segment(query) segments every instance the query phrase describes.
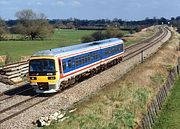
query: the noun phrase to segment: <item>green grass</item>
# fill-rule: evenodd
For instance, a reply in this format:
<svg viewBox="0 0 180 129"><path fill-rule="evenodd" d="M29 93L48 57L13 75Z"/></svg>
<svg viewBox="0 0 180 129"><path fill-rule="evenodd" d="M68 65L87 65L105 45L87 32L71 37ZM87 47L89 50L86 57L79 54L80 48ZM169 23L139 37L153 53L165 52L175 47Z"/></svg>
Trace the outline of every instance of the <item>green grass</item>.
<svg viewBox="0 0 180 129"><path fill-rule="evenodd" d="M51 37L44 40L26 41L0 41L0 55L9 55L13 62L14 61L19 61L21 58L21 56L29 56L38 51L43 50L61 47L81 43L81 37L85 35L89 35L96 31L90 30L81 30L67 29L63 29L61 30L55 30L55 32ZM142 39L143 38L136 38L132 40L131 40L124 44L127 45L132 44ZM21 37L21 35L12 35L8 34L10 35L6 35L6 37L13 38L17 39ZM126 34L127 33L126 31L122 31L122 33ZM148 33L147 35L149 35Z"/></svg>
<svg viewBox="0 0 180 129"><path fill-rule="evenodd" d="M15 61L20 60L21 56L24 56L31 55L35 52L42 50L44 50L54 48L76 44L81 42L81 40L80 40L83 35L87 35L92 33L95 31L87 30L56 30L54 34L49 38L45 40L37 41L0 41L0 55L5 55L9 54L13 61Z"/></svg>
<svg viewBox="0 0 180 129"><path fill-rule="evenodd" d="M166 80L166 77L159 73L155 74L155 75L150 77L151 81L152 81L152 85L161 85L165 84Z"/></svg>
<svg viewBox="0 0 180 129"><path fill-rule="evenodd" d="M3 62L0 62L0 67L5 65L4 64Z"/></svg>
<svg viewBox="0 0 180 129"><path fill-rule="evenodd" d="M173 88L168 97L168 98L163 106L162 111L161 111L157 120L154 126L154 129L179 129L180 127L180 78L178 78Z"/></svg>
<svg viewBox="0 0 180 129"><path fill-rule="evenodd" d="M72 129L76 128L85 129L118 129L122 128L127 129L132 129L134 126L135 122L135 117L137 114L139 110L144 110L146 101L147 101L149 92L144 88L137 88L132 84L123 85L118 82L120 81L118 81L109 87L105 87L105 89L103 89L96 95L91 98L88 99L84 102L83 102L76 105L74 106L77 107L77 111L71 114L66 115L70 117L68 119L62 122L55 122L48 127L43 127L43 129Z"/></svg>
<svg viewBox="0 0 180 129"><path fill-rule="evenodd" d="M138 36L133 37L129 39L128 38L126 43L125 41L125 46L128 46L140 41L141 41L153 35L154 34L154 30L148 30L146 33L142 34L141 34Z"/></svg>
<svg viewBox="0 0 180 129"><path fill-rule="evenodd" d="M126 47L138 42L144 40L146 38L139 37L138 38L132 39L126 42L125 41L125 45Z"/></svg>

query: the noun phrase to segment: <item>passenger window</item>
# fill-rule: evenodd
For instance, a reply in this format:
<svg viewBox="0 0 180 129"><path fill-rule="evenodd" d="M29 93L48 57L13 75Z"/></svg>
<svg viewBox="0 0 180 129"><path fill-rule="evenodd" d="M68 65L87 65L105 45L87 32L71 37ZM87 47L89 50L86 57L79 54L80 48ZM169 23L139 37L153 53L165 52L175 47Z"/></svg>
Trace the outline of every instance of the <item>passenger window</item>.
<svg viewBox="0 0 180 129"><path fill-rule="evenodd" d="M120 45L119 47L120 51L123 50L123 45Z"/></svg>
<svg viewBox="0 0 180 129"><path fill-rule="evenodd" d="M116 47L116 52L118 52L118 47Z"/></svg>
<svg viewBox="0 0 180 129"><path fill-rule="evenodd" d="M82 56L82 64L86 63L85 62L85 58L86 57Z"/></svg>
<svg viewBox="0 0 180 129"><path fill-rule="evenodd" d="M90 60L93 61L95 59L93 58L94 54L92 52L90 55Z"/></svg>
<svg viewBox="0 0 180 129"><path fill-rule="evenodd" d="M115 51L115 48L112 48L112 53L115 53L116 49Z"/></svg>
<svg viewBox="0 0 180 129"><path fill-rule="evenodd" d="M87 58L87 62L90 62L90 55L88 53Z"/></svg>
<svg viewBox="0 0 180 129"><path fill-rule="evenodd" d="M95 59L97 59L97 52L95 52Z"/></svg>
<svg viewBox="0 0 180 129"><path fill-rule="evenodd" d="M68 60L68 67L71 68L72 68L72 61L70 60Z"/></svg>
<svg viewBox="0 0 180 129"><path fill-rule="evenodd" d="M97 59L96 58L96 53L94 51L93 56L93 60Z"/></svg>
<svg viewBox="0 0 180 129"><path fill-rule="evenodd" d="M110 48L110 52L112 55L112 48Z"/></svg>
<svg viewBox="0 0 180 129"><path fill-rule="evenodd" d="M108 55L108 51L106 49L105 51L105 55L107 56Z"/></svg>
<svg viewBox="0 0 180 129"><path fill-rule="evenodd" d="M98 53L98 58L101 58L100 53Z"/></svg>
<svg viewBox="0 0 180 129"><path fill-rule="evenodd" d="M76 58L76 66L78 66L79 65L78 60L78 58Z"/></svg>
<svg viewBox="0 0 180 129"><path fill-rule="evenodd" d="M86 54L85 59L85 63L89 62L88 61L88 56Z"/></svg>
<svg viewBox="0 0 180 129"><path fill-rule="evenodd" d="M82 63L82 60L80 56L79 58L79 65L83 64Z"/></svg>
<svg viewBox="0 0 180 129"><path fill-rule="evenodd" d="M110 52L108 48L106 51L106 55L108 56Z"/></svg>
<svg viewBox="0 0 180 129"><path fill-rule="evenodd" d="M97 53L97 58L98 60L100 56L98 52Z"/></svg>
<svg viewBox="0 0 180 129"><path fill-rule="evenodd" d="M59 60L59 67L60 73L62 73L61 62L61 60Z"/></svg>
<svg viewBox="0 0 180 129"><path fill-rule="evenodd" d="M75 60L73 56L71 60L72 67L76 66L75 65Z"/></svg>
<svg viewBox="0 0 180 129"><path fill-rule="evenodd" d="M66 70L66 62L64 61L62 62L63 68L63 70Z"/></svg>

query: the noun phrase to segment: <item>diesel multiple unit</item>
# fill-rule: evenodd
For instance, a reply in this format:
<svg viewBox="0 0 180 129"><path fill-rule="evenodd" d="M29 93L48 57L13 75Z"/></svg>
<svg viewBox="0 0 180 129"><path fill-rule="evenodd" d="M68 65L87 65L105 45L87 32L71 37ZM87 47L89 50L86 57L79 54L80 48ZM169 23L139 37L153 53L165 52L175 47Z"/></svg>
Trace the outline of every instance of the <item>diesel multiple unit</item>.
<svg viewBox="0 0 180 129"><path fill-rule="evenodd" d="M38 52L32 55L29 62L29 73L28 77L30 83L38 93L53 93L74 83L78 80L84 78L84 77L93 75L98 72L103 70L110 66L115 64L121 61L124 52L123 45L123 40L116 38L111 38L109 39L103 40L86 43L59 48L51 49Z"/></svg>

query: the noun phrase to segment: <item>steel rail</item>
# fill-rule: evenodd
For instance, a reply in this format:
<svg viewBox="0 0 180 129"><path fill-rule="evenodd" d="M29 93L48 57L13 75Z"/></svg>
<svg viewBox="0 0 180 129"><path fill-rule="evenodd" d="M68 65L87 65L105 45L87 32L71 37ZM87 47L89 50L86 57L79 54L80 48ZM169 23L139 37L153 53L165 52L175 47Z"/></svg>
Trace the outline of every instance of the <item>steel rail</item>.
<svg viewBox="0 0 180 129"><path fill-rule="evenodd" d="M28 88L18 92L16 92L11 96L10 96L3 98L3 95L6 96L8 95L4 94L1 96L0 97L1 98L3 99L0 99L0 102L14 97L20 94L25 93L31 91L32 91L33 87L29 87L31 88Z"/></svg>
<svg viewBox="0 0 180 129"><path fill-rule="evenodd" d="M48 97L47 97L35 103L30 105L19 111L14 113L13 114L8 116L5 118L1 120L0 119L0 124L10 119L11 119L16 116L23 113L24 112L29 109L47 100L54 96L55 95ZM35 98L35 97L32 98L28 100L29 101ZM19 106L17 105L15 106L14 106L11 108ZM24 101L23 103L25 103ZM37 96L36 95L36 97L37 97ZM27 101L26 100L26 102L27 102ZM10 109L10 108L9 107L9 109ZM7 110L6 109L6 111L7 111ZM0 112L0 114L1 114L1 113Z"/></svg>

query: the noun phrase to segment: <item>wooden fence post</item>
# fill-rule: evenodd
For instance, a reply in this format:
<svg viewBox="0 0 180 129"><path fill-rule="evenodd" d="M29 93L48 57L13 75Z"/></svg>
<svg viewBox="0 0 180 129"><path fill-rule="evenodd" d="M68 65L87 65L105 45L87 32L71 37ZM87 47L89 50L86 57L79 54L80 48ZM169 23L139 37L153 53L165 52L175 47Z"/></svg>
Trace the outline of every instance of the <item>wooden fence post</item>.
<svg viewBox="0 0 180 129"><path fill-rule="evenodd" d="M141 63L145 62L144 61L144 55L142 50L141 52Z"/></svg>
<svg viewBox="0 0 180 129"><path fill-rule="evenodd" d="M178 76L180 71L179 70L179 65L177 65L177 72Z"/></svg>
<svg viewBox="0 0 180 129"><path fill-rule="evenodd" d="M153 102L154 111L156 116L157 116L157 109L156 100L156 98Z"/></svg>
<svg viewBox="0 0 180 129"><path fill-rule="evenodd" d="M156 122L155 121L155 117L156 115L154 111L154 107L153 103L151 103L150 108L150 112L152 120L152 123Z"/></svg>
<svg viewBox="0 0 180 129"><path fill-rule="evenodd" d="M144 123L144 119L142 120L142 124L141 128L143 129L147 128L146 127Z"/></svg>
<svg viewBox="0 0 180 129"><path fill-rule="evenodd" d="M178 59L178 74L180 74L180 56Z"/></svg>

